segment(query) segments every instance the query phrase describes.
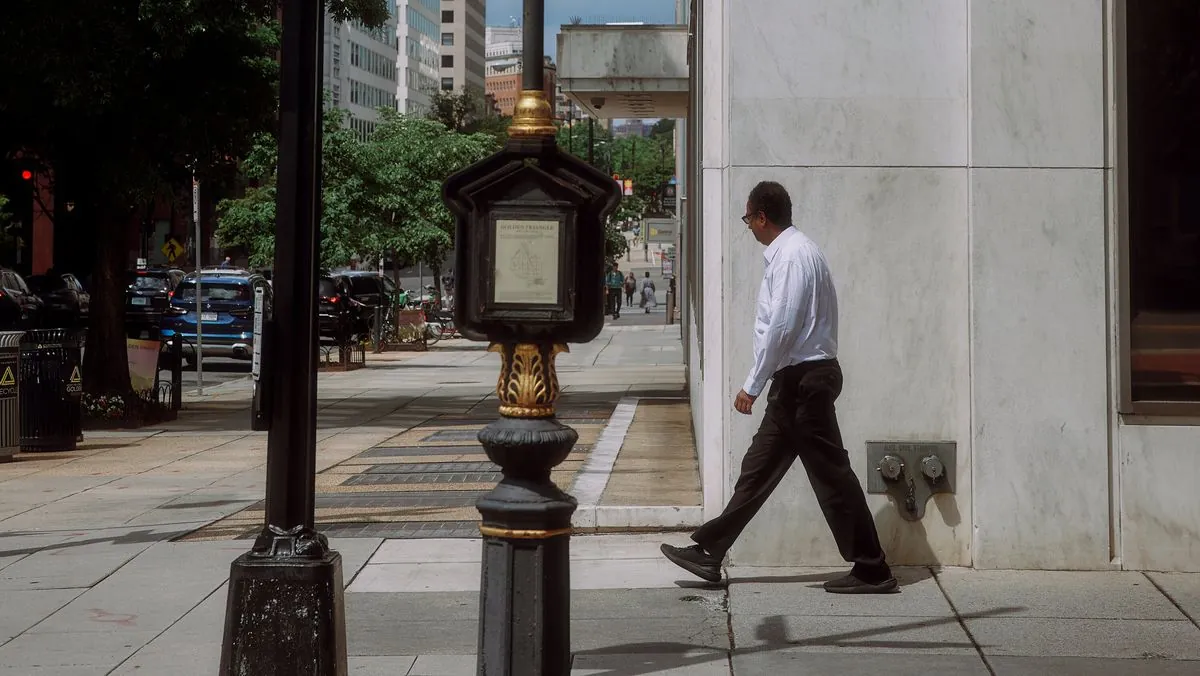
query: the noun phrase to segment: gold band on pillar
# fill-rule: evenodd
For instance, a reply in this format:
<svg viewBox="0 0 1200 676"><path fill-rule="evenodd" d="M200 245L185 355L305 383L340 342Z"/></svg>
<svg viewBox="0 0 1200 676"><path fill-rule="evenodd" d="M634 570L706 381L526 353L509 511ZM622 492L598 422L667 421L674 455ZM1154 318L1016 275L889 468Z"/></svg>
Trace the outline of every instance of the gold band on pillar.
<svg viewBox="0 0 1200 676"><path fill-rule="evenodd" d="M559 387L555 365L556 354L570 351L565 344L542 346L528 343L512 344L491 343L488 351L501 353L502 366L497 385L497 394L500 404L499 410L502 416L521 418L542 418L555 416L556 401L559 395Z"/></svg>
<svg viewBox="0 0 1200 676"><path fill-rule="evenodd" d="M512 121L508 129L509 136L552 136L556 134L557 130L553 122L552 109L543 91L537 90L523 90L515 106Z"/></svg>
<svg viewBox="0 0 1200 676"><path fill-rule="evenodd" d="M480 532L482 536L515 539L546 539L571 534L573 529L569 528L550 530L519 530L500 528L484 525L480 525Z"/></svg>

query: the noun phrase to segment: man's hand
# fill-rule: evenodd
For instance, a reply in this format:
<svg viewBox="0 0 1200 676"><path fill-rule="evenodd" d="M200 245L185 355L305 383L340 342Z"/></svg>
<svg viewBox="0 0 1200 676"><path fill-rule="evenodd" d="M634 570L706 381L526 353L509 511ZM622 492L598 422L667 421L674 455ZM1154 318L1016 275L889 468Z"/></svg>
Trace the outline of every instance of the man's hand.
<svg viewBox="0 0 1200 676"><path fill-rule="evenodd" d="M747 394L744 390L740 390L735 397L734 407L736 411L745 415L751 414L753 405L755 402L757 397Z"/></svg>

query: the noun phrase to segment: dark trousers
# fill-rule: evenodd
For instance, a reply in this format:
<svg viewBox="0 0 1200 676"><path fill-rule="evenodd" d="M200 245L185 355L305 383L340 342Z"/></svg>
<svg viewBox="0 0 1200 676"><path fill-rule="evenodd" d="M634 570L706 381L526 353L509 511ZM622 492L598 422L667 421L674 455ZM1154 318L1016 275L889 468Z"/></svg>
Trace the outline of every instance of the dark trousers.
<svg viewBox="0 0 1200 676"><path fill-rule="evenodd" d="M874 522L861 486L844 449L836 417L835 404L843 385L841 369L836 359L794 365L777 372L766 398L765 416L744 458L731 500L721 515L703 525L691 537L711 555L723 557L776 487L798 456L806 471L815 494L843 558L854 564L854 573L869 582L877 582L890 576Z"/></svg>
<svg viewBox="0 0 1200 676"><path fill-rule="evenodd" d="M607 310L606 314L617 314L621 308L621 288L617 287L609 287L606 299L607 305Z"/></svg>

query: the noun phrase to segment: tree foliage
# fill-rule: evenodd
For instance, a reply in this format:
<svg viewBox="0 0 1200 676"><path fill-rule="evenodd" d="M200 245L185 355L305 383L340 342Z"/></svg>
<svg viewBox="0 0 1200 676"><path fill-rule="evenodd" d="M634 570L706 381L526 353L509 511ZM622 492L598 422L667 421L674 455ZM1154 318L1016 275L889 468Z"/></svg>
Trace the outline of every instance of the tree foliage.
<svg viewBox="0 0 1200 676"><path fill-rule="evenodd" d="M5 0L0 36L0 154L33 158L52 171L52 190L76 203L72 218L80 230L80 251L94 251L92 270L92 315L84 374L84 387L92 393L127 392L130 388L124 340L125 267L130 263L125 245L130 219L157 199L182 196L194 173L210 187L226 183L235 175L236 161L251 152L257 136L276 127L279 35L277 0L62 0ZM381 25L388 15L384 0L330 0L329 9L337 18L356 18L369 25Z"/></svg>
<svg viewBox="0 0 1200 676"><path fill-rule="evenodd" d="M496 150L495 138L486 134L463 134L452 131L436 121L384 111L377 129L365 139L343 127L343 112L332 109L326 111L323 153L323 205L321 221L321 262L327 267L344 266L356 256L366 261L386 257L405 262L421 262L439 271L453 243L454 220L441 199L441 185L447 176ZM278 152L273 137L261 136L243 166L248 178L258 183L239 198L223 200L218 207L218 235L223 245L245 247L253 265L268 265L273 256L275 225L275 167Z"/></svg>
<svg viewBox="0 0 1200 676"><path fill-rule="evenodd" d="M512 117L498 115L492 108L486 98L474 90L464 86L456 91L438 91L433 97L428 118L440 123L448 129L465 134L484 133L493 136L498 144L503 144L507 139L507 130Z"/></svg>

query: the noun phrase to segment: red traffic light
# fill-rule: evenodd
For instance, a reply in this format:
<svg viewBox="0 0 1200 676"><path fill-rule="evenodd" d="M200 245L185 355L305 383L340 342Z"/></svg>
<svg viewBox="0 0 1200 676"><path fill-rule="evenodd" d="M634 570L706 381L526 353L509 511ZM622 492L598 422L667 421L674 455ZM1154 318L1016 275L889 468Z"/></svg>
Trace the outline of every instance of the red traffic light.
<svg viewBox="0 0 1200 676"><path fill-rule="evenodd" d="M33 175L33 172L27 169L21 170L21 176L22 180L28 181L32 179Z"/></svg>

